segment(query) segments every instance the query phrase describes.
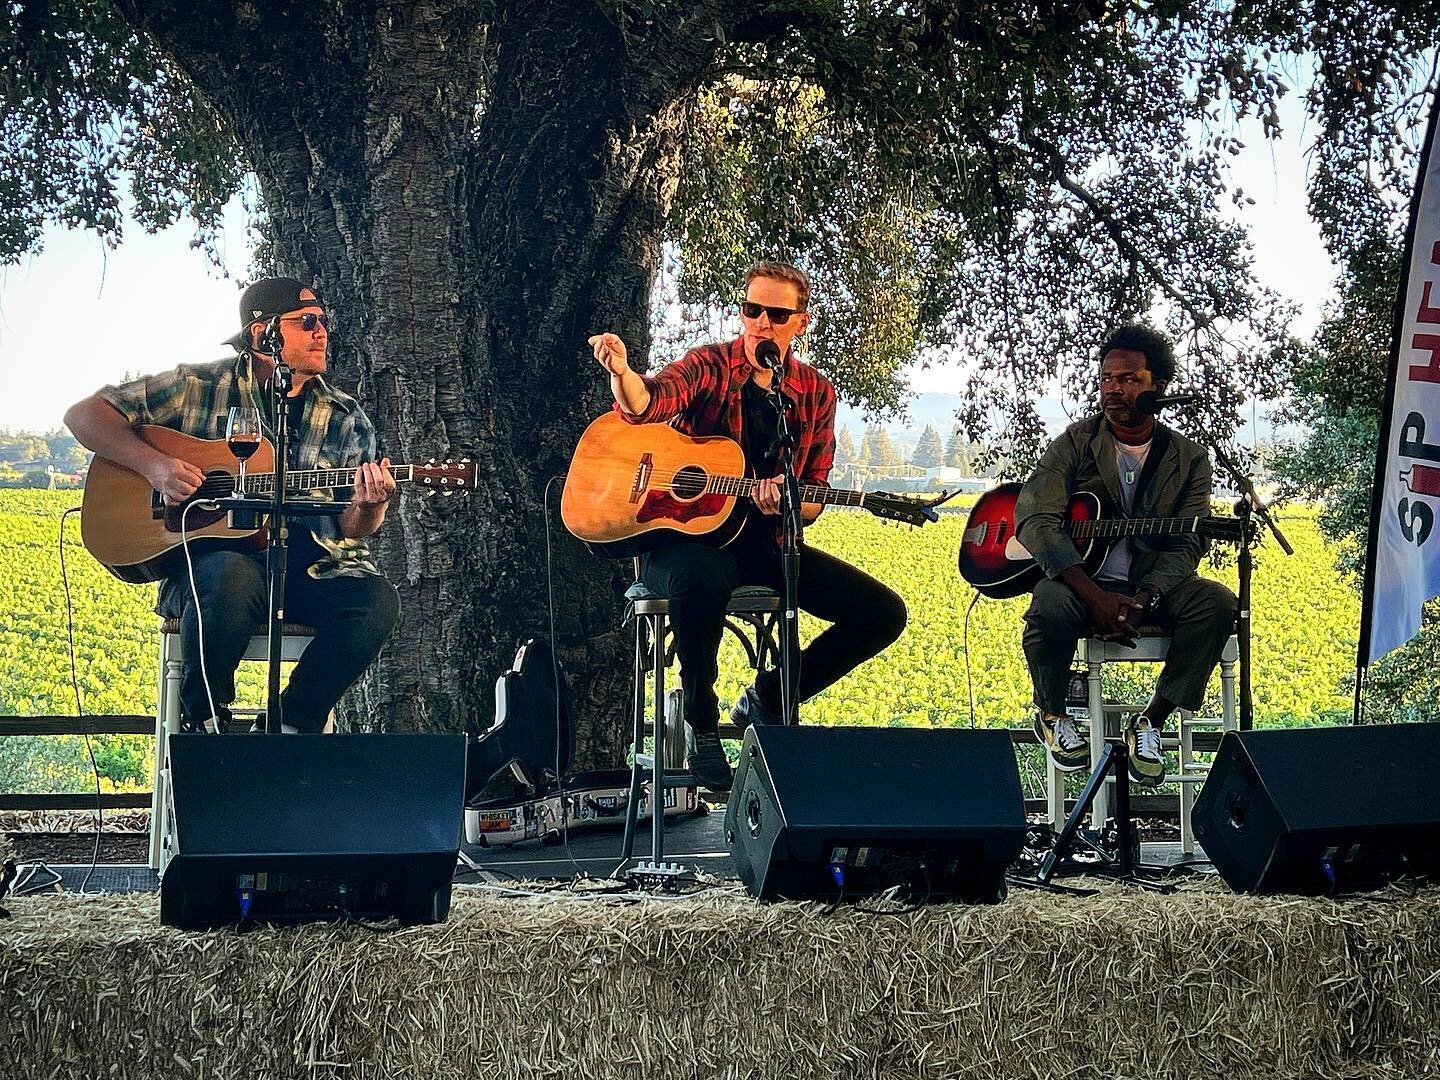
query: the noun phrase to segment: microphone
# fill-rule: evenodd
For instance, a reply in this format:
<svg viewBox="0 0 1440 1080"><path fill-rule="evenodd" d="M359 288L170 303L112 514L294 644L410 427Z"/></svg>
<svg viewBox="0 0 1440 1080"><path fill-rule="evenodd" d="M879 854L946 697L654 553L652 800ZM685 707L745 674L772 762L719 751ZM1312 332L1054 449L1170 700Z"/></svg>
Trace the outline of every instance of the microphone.
<svg viewBox="0 0 1440 1080"><path fill-rule="evenodd" d="M778 375L782 374L783 368L783 361L778 346L773 340L766 339L759 341L755 347L755 358L757 362L773 371Z"/></svg>
<svg viewBox="0 0 1440 1080"><path fill-rule="evenodd" d="M1194 394L1159 395L1149 389L1137 395L1135 405L1136 411L1148 415L1154 415L1164 408L1170 406L1182 406L1191 404L1198 399L1198 395Z"/></svg>
<svg viewBox="0 0 1440 1080"><path fill-rule="evenodd" d="M260 344L266 355L275 356L281 347L280 315L275 315L269 322L261 335Z"/></svg>

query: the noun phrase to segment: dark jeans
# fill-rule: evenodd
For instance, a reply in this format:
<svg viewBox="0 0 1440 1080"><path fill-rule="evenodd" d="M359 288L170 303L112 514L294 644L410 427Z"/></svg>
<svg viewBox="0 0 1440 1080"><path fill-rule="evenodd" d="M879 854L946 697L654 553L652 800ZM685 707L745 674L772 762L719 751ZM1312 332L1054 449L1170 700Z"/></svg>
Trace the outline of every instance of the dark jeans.
<svg viewBox="0 0 1440 1080"><path fill-rule="evenodd" d="M713 731L718 723L717 656L723 633L724 610L731 593L740 585L761 585L783 591L779 546L763 531L748 528L728 547L717 549L694 543L677 543L652 553L642 560L641 578L647 586L669 598L670 620L680 661L685 720L697 731ZM798 602L802 611L832 623L801 652L798 700L806 701L897 639L907 622L904 601L888 587L844 561L808 545L801 551ZM780 712L780 673L772 669L757 676L756 689L765 705L774 712Z"/></svg>
<svg viewBox="0 0 1440 1080"><path fill-rule="evenodd" d="M1236 598L1226 586L1212 580L1193 575L1165 596L1155 614L1145 617L1145 623L1169 630L1173 636L1155 691L1180 708L1197 711L1203 702L1204 689L1236 624ZM1050 715L1065 716L1069 672L1078 639L1091 630L1088 608L1063 581L1047 579L1037 584L1024 619L1023 645L1032 680L1036 705ZM1121 589L1131 595L1135 590Z"/></svg>
<svg viewBox="0 0 1440 1080"><path fill-rule="evenodd" d="M285 620L313 626L316 635L292 671L281 696L282 720L302 732L321 732L336 701L377 656L398 615L398 593L388 581L375 575L314 579L306 572L317 549L307 534L301 544L293 539L302 530L294 529L286 570ZM268 620L265 556L218 549L198 556L193 567L204 620L205 668L218 710L224 718L236 695L234 673L253 633ZM163 581L158 608L165 617L179 617L183 657L181 685L182 720L188 728L201 725L211 714L199 660L198 622L188 577L183 573Z"/></svg>

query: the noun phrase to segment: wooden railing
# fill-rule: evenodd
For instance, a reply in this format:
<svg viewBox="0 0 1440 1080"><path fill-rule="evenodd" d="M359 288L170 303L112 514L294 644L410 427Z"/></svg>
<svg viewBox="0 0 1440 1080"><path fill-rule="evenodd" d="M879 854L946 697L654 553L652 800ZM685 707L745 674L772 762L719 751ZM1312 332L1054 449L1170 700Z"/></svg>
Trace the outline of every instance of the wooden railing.
<svg viewBox="0 0 1440 1080"><path fill-rule="evenodd" d="M14 735L84 735L115 734L154 735L155 717L136 715L90 715L86 716L0 716L0 737ZM97 805L97 795L90 793L37 793L0 794L0 810L35 810L92 809ZM1136 795L1131 798L1132 811L1139 817L1179 817L1179 799L1173 795ZM98 803L104 809L148 808L151 804L151 792L101 793ZM1204 730L1194 733L1195 750L1202 753L1215 752L1221 732ZM1031 728L1009 728L1009 733L1014 744L1034 744L1037 740ZM718 729L722 738L738 739L741 733L732 725L723 721ZM1045 799L1027 799L1027 813L1043 812L1046 808Z"/></svg>
<svg viewBox="0 0 1440 1080"><path fill-rule="evenodd" d="M80 735L121 734L154 735L155 717L139 715L88 715L84 716L0 716L0 737L18 735ZM104 809L150 808L151 792L102 793L98 796L92 791L88 793L28 793L0 794L0 810L41 810L94 809L98 805Z"/></svg>

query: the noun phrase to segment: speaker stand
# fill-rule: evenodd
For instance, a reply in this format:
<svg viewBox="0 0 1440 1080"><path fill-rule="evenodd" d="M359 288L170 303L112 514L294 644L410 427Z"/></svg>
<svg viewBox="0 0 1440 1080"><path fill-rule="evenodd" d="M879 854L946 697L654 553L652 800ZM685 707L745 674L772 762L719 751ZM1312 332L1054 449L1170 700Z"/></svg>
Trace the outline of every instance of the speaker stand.
<svg viewBox="0 0 1440 1080"><path fill-rule="evenodd" d="M1034 879L1015 879L1017 884L1056 889L1052 882L1056 876L1077 874L1107 878L1161 893L1173 892L1175 886L1157 879L1166 873L1165 868L1140 864L1138 836L1131 815L1129 791L1128 749L1123 740L1106 740L1105 747L1080 796ZM1097 794L1112 772L1115 780L1115 842L1113 851L1108 851L1098 830L1083 830L1080 823L1091 810ZM1082 842L1097 858L1093 861L1077 862L1073 857L1077 844Z"/></svg>

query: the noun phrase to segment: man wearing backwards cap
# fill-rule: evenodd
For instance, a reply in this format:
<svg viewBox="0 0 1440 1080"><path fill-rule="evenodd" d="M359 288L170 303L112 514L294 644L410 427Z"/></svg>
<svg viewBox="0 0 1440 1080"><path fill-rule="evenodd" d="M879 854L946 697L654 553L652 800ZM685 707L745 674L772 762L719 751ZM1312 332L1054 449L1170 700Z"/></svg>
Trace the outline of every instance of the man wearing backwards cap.
<svg viewBox="0 0 1440 1080"><path fill-rule="evenodd" d="M375 429L356 401L324 379L330 322L315 291L290 277L256 281L241 294L239 331L226 341L239 355L207 364L186 365L119 386L106 386L70 408L64 421L84 446L146 477L169 503L180 503L192 496L205 478L199 467L151 448L131 430L139 424L161 425L198 438L222 438L231 406L259 408L267 437L273 438L270 395L256 390L274 372L275 358L261 350L261 334L278 315L284 361L293 371L293 387L288 401L290 470L355 468L350 506L338 517L316 516L291 531L285 603L286 617L315 627L315 639L295 667L281 698L286 731L321 732L336 701L377 655L399 612L397 593L373 566L365 539L380 528L395 487L387 459L376 462ZM203 617L205 668L222 728L235 695L234 672L256 625L265 622L267 606L265 554L211 549L194 557L195 584ZM201 729L213 714L199 662L199 625L189 578L180 573L161 582L157 611L180 620L184 660L181 684L181 720L187 729Z"/></svg>

